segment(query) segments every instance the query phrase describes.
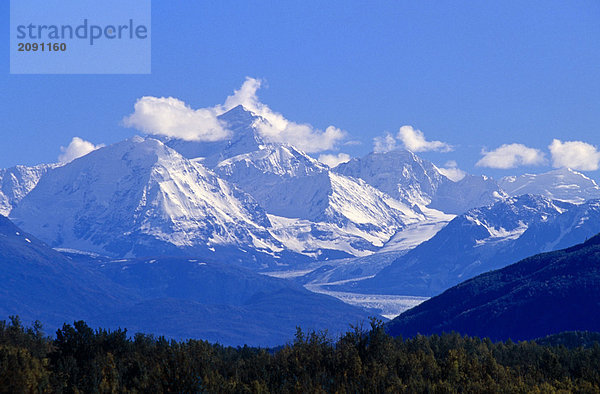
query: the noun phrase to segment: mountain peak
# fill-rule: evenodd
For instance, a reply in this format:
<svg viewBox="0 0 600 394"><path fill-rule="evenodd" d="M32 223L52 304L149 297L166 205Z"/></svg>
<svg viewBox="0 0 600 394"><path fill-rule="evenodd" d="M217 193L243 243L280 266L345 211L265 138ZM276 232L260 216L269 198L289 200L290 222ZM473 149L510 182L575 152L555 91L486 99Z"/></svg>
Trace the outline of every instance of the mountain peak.
<svg viewBox="0 0 600 394"><path fill-rule="evenodd" d="M251 113L251 111L245 108L243 105L240 104L232 108L225 112L226 113L233 113L231 114L240 113Z"/></svg>
<svg viewBox="0 0 600 394"><path fill-rule="evenodd" d="M234 107L222 114L218 116L219 119L227 123L228 127L234 129L242 127L250 127L255 121L258 117L252 112L247 109L241 105L237 105L239 106Z"/></svg>
<svg viewBox="0 0 600 394"><path fill-rule="evenodd" d="M219 162L232 157L258 150L260 146L264 144L264 140L255 126L255 122L260 118L241 105L239 105L218 116L218 118L231 133L230 138L217 141L187 141L179 139L164 139L164 143L188 159L204 158L202 163L210 168L215 168Z"/></svg>

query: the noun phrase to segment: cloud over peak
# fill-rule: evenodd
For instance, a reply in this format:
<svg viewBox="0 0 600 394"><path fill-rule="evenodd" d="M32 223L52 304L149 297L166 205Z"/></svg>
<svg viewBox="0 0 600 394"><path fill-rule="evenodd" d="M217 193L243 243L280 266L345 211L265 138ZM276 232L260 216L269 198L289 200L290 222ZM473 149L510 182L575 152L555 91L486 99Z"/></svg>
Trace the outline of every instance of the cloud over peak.
<svg viewBox="0 0 600 394"><path fill-rule="evenodd" d="M406 149L415 152L433 151L448 152L452 150L452 147L447 143L439 141L427 141L423 132L408 125L400 127L397 137L402 143Z"/></svg>
<svg viewBox="0 0 600 394"><path fill-rule="evenodd" d="M512 143L514 144L505 144L492 151L482 151L483 156L476 164L476 166L500 169L509 169L524 165L542 165L545 161L544 154L540 150L528 147L522 144Z"/></svg>
<svg viewBox="0 0 600 394"><path fill-rule="evenodd" d="M221 112L225 112L239 105L243 106L247 109L259 114L269 108L258 100L257 91L261 88L263 84L261 80L249 77L246 77L245 81L239 89L234 90L233 94L227 97L223 106L221 106Z"/></svg>
<svg viewBox="0 0 600 394"><path fill-rule="evenodd" d="M224 104L206 108L192 109L182 101L174 98L141 97L134 106L134 113L124 118L123 122L125 126L134 128L150 134L163 135L190 141L215 141L227 139L231 136L231 131L227 129L227 125L219 120L218 116L239 105L261 117L254 125L258 131L267 141L274 142L289 143L309 153L319 152L334 149L347 136L343 130L330 125L324 130L319 130L308 124L299 124L286 119L283 115L272 110L258 99L257 92L263 83L258 79L247 77L242 86L231 95L227 97Z"/></svg>
<svg viewBox="0 0 600 394"><path fill-rule="evenodd" d="M261 81L253 78L247 77L242 86L226 99L223 109L226 111L240 104L260 117L255 125L263 137L271 142L289 143L309 153L312 153L335 149L340 142L346 137L346 133L342 130L333 126L329 126L324 130L320 130L315 128L309 124L302 124L296 123L287 119L281 114L272 110L265 104L261 103L257 96L257 91L263 85Z"/></svg>
<svg viewBox="0 0 600 394"><path fill-rule="evenodd" d="M60 149L62 153L59 155L58 160L61 163L68 163L91 152L104 146L104 144L95 145L88 141L82 139L78 137L74 137L68 146L66 147L61 146Z"/></svg>

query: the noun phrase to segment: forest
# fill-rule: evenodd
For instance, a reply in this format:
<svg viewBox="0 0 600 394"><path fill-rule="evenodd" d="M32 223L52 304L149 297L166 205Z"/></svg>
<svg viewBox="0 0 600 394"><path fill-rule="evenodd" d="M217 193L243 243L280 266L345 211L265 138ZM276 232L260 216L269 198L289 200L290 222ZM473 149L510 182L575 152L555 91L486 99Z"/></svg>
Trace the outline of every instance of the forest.
<svg viewBox="0 0 600 394"><path fill-rule="evenodd" d="M299 327L292 342L275 349L243 347L226 347L200 340L177 341L138 333L132 336L124 329L115 330L93 329L82 321L66 324L52 336L45 335L39 322L26 328L17 316L0 322L0 392L39 392L90 393L137 392L282 393L409 392L413 393L490 392L572 392L589 393L600 392L600 347L597 334L569 334L550 337L543 341L499 342L451 333L405 339L388 335L382 322L374 318L366 328L360 325L350 327L347 333L333 340L324 332L303 332Z"/></svg>

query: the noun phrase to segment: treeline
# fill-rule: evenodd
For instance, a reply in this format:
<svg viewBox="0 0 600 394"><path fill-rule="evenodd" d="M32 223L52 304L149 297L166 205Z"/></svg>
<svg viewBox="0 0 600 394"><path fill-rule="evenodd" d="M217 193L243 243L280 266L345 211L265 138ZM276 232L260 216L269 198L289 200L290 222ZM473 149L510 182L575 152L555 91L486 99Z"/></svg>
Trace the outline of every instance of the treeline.
<svg viewBox="0 0 600 394"><path fill-rule="evenodd" d="M322 333L304 333L298 329L294 342L274 350L245 347L232 348L197 340L178 342L141 334L129 338L126 331L93 330L81 321L58 330L55 338L45 337L39 324L27 328L14 316L10 322L0 322L0 392L134 392L219 392L293 393L316 392L421 392L436 393L459 392L600 392L600 346L596 343L590 347L541 346L533 342L512 343L508 342L493 343L486 339L472 338L454 334L407 339L393 338L387 335L381 322L373 320L369 329L355 327L335 342Z"/></svg>

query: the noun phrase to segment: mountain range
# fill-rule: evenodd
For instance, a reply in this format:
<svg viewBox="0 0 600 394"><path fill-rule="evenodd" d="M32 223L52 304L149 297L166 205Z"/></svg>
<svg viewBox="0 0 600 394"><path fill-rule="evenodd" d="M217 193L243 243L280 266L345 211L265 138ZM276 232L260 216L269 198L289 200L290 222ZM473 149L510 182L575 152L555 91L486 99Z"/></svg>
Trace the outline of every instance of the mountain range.
<svg viewBox="0 0 600 394"><path fill-rule="evenodd" d="M100 149L62 166L27 169L29 177L3 193L8 196L5 210L16 223L53 246L91 251L116 257L211 252L259 265L272 264L284 256L291 262L313 259L326 259L371 254L407 225L424 220L445 217L442 212L404 203L371 186L363 180L338 174L309 156L289 145L265 143L252 125L256 117L239 106L221 116L235 131L230 141L203 143L138 137ZM206 158L195 156L211 152ZM250 252L252 259L244 258ZM40 179L43 168L45 176Z"/></svg>
<svg viewBox="0 0 600 394"><path fill-rule="evenodd" d="M6 276L16 286L6 285L5 314L18 313L31 320L38 315L54 327L63 319L82 318L109 327L123 323L129 327L177 337L200 336L229 343L281 343L295 321L307 328L332 326L337 330L378 311L355 308L324 295L308 292L304 287L345 299L349 293L367 295L372 306L379 294L394 300L406 296L414 306L415 300L435 296L458 283L488 271L498 269L535 254L572 246L600 232L600 191L594 180L566 168L543 174L495 179L467 174L459 181L450 180L432 163L404 149L373 153L330 168L294 146L265 139L256 125L267 121L238 105L218 118L231 130L231 137L223 141L203 142L151 136L133 138L100 148L68 163L18 166L0 171L0 213L9 216L19 229L5 219L6 230L3 260ZM48 271L51 301L61 293L73 295L63 308L56 305L43 314L43 277L32 273ZM40 295L29 303L21 301L17 285ZM7 235L30 233L27 241ZM11 258L22 262L24 267L10 267ZM30 271L18 271L27 267L27 256L32 256Z"/></svg>
<svg viewBox="0 0 600 394"><path fill-rule="evenodd" d="M445 223L470 209L504 201L524 187L511 187L508 195L491 177L467 175L458 182L451 181L433 164L406 150L370 154L331 169L293 146L265 141L255 124L264 120L239 105L219 117L233 131L229 140L210 142L185 141L171 138L154 139L138 137L100 149L64 165L20 166L0 172L2 184L1 207L17 224L54 247L78 249L119 257L140 257L164 254L216 253L247 265L258 267L298 265L311 260L327 260L371 255L383 249L404 231L420 223ZM554 194L567 183L580 186L571 189L572 199L578 201L594 195L597 185L581 174L566 170L528 178L527 184L541 195ZM514 186L525 182L506 178L500 184Z"/></svg>
<svg viewBox="0 0 600 394"><path fill-rule="evenodd" d="M419 157L412 152L402 149L398 149L383 153L371 153L362 158L355 158L336 167L335 171L341 174L361 179L410 206L428 207L442 211L449 214L459 214L470 208L487 205L506 197L505 193L501 190L497 183L488 177L468 175L458 182L453 181L446 177L434 164Z"/></svg>

